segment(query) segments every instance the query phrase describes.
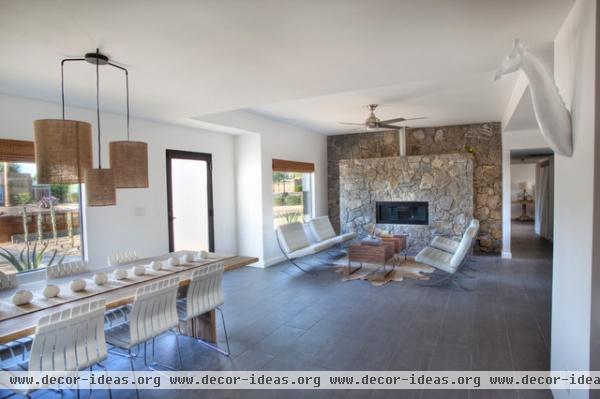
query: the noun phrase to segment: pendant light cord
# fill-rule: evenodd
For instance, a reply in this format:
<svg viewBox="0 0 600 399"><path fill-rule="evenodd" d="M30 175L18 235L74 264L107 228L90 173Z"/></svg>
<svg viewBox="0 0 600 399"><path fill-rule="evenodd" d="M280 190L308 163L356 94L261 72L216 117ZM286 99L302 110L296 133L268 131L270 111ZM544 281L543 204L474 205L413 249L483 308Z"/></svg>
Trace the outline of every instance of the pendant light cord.
<svg viewBox="0 0 600 399"><path fill-rule="evenodd" d="M97 116L98 138L98 159L99 169L101 169L101 132L100 117L99 94L99 63L100 62L96 61L96 86L97 94L96 92L97 108ZM97 49L96 53L99 54L99 49Z"/></svg>
<svg viewBox="0 0 600 399"><path fill-rule="evenodd" d="M85 58L71 58L67 59L63 59L61 62L61 95L62 115L62 119L65 120L65 101L64 80L64 66L65 62L74 61L85 61Z"/></svg>
<svg viewBox="0 0 600 399"><path fill-rule="evenodd" d="M109 61L108 60L107 64L125 72L126 84L126 113L127 135L127 141L130 141L130 107L129 84L129 78L128 71L126 68ZM85 58L69 58L61 60L61 95L62 119L65 120L65 101L64 78L64 63L72 61L90 61ZM100 161L101 163L101 150L100 145L101 141L100 134L100 121L99 98L99 62L96 58L96 85L97 93L96 97L97 101L98 136L99 154L99 167L101 168ZM96 55L99 55L99 49L96 49Z"/></svg>
<svg viewBox="0 0 600 399"><path fill-rule="evenodd" d="M115 64L111 62L108 62L108 65L112 66L125 72L126 92L126 113L127 135L127 141L130 141L130 107L129 84L129 78L128 69L122 66Z"/></svg>
<svg viewBox="0 0 600 399"><path fill-rule="evenodd" d="M130 116L129 95L129 85L128 72L129 71L125 70L126 78L126 99L127 113L126 117L127 121L127 141L130 141Z"/></svg>

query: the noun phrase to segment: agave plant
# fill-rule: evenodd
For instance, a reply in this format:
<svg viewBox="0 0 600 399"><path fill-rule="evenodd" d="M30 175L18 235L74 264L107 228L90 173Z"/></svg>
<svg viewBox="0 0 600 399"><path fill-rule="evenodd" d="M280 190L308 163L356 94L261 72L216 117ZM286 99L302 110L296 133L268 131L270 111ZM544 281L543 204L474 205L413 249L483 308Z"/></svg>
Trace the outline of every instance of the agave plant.
<svg viewBox="0 0 600 399"><path fill-rule="evenodd" d="M281 215L287 224L288 224L299 221L301 216L301 214L297 212L286 212Z"/></svg>
<svg viewBox="0 0 600 399"><path fill-rule="evenodd" d="M5 248L0 248L0 257L4 258L8 262L19 272L22 272L39 268L42 263L43 257L48 247L48 242L44 243L38 251L38 244L37 242L31 247L27 242L21 251L18 256L16 256ZM54 249L51 257L47 264L48 267L53 264L56 259L58 251ZM57 263L61 264L64 259L64 253Z"/></svg>

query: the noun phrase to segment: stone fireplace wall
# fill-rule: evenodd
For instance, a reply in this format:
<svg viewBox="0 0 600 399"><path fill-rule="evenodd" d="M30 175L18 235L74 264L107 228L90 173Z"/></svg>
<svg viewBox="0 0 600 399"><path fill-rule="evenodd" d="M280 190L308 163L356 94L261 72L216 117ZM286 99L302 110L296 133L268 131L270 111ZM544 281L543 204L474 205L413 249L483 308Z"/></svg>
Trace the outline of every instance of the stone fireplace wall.
<svg viewBox="0 0 600 399"><path fill-rule="evenodd" d="M340 181L341 231L356 231L361 238L368 234L368 226L376 222L375 207L377 201L429 201L429 225L411 225L377 224L379 228L392 231L398 234L409 234L408 253L414 255L430 242L434 234L442 234L459 240L473 216L473 157L469 154L440 154L442 155L344 160L339 163Z"/></svg>
<svg viewBox="0 0 600 399"><path fill-rule="evenodd" d="M406 140L407 155L427 155L453 153L466 153L465 144L474 149L474 175L473 179L474 193L474 216L481 221L481 230L477 241L479 250L500 253L502 245L502 204L501 125L497 122L487 123L425 128L421 129L407 129ZM383 132L328 136L328 187L329 215L336 230L340 228L340 201L339 168L341 160L392 157L397 157L399 153L399 137L397 132Z"/></svg>
<svg viewBox="0 0 600 399"><path fill-rule="evenodd" d="M392 131L386 132L375 132L327 136L328 168L328 213L333 226L339 233L340 229L340 206L339 165L341 160L352 159L361 159L399 156L400 152L398 132Z"/></svg>
<svg viewBox="0 0 600 399"><path fill-rule="evenodd" d="M423 155L465 152L465 146L473 147L474 163L474 174L473 178L474 196L474 217L480 220L480 232L478 236L478 243L480 251L500 253L502 246L502 160L501 123L489 123L426 128L422 129L408 129L406 137L407 155Z"/></svg>

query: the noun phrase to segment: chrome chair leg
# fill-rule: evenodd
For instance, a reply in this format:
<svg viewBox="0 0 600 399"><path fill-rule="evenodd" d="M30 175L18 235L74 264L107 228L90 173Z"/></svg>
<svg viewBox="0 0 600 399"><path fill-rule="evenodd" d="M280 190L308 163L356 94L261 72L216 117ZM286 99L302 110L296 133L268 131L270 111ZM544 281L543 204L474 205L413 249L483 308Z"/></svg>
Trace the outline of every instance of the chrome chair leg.
<svg viewBox="0 0 600 399"><path fill-rule="evenodd" d="M131 370L134 375L134 379L135 377L134 371L135 373L133 358L134 357L131 352L131 349L128 349L128 355L127 357L129 358ZM137 383L137 378L135 382L136 395L137 399L140 399L139 391Z"/></svg>
<svg viewBox="0 0 600 399"><path fill-rule="evenodd" d="M227 351L223 350L217 345L206 341L200 338L192 337L195 340L201 344L226 356L229 357L231 356L231 352L230 347L225 321L224 315L222 309L219 307L214 308L220 313L224 332L226 341Z"/></svg>
<svg viewBox="0 0 600 399"><path fill-rule="evenodd" d="M180 348L179 335L177 332L173 331L174 335L175 335L177 351L179 360L179 370L183 370L183 364L181 352Z"/></svg>
<svg viewBox="0 0 600 399"><path fill-rule="evenodd" d="M177 368L172 367L155 361L155 336L152 339L152 358L150 363L147 362L147 342L144 342L143 346L144 348L144 354L143 358L145 367L151 370L156 371L161 371L156 369L156 367L164 368L170 370L177 371ZM183 369L183 365L180 348L179 338L175 330L169 330L175 334L176 340L176 347L178 354L180 368L179 370Z"/></svg>
<svg viewBox="0 0 600 399"><path fill-rule="evenodd" d="M109 398L112 399L112 393L110 383L107 382L108 388L108 390ZM100 363L97 363L97 366L104 370L106 372L108 371L107 367ZM89 368L92 369L92 367ZM90 396L91 398L91 393Z"/></svg>
<svg viewBox="0 0 600 399"><path fill-rule="evenodd" d="M224 332L225 336L227 349L227 353L225 355L229 357L231 354L231 353L226 326L224 315L224 314L221 308L217 306L216 310L220 313L223 327Z"/></svg>

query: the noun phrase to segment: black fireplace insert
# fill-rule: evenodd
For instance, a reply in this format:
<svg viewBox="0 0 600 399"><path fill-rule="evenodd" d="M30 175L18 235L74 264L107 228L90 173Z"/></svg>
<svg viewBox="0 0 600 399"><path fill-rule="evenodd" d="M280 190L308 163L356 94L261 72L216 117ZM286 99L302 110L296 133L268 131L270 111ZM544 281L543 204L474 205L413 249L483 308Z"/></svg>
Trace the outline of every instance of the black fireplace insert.
<svg viewBox="0 0 600 399"><path fill-rule="evenodd" d="M406 202L402 201L386 202L377 202L376 203L376 224L395 224L418 225L429 225L428 202Z"/></svg>

